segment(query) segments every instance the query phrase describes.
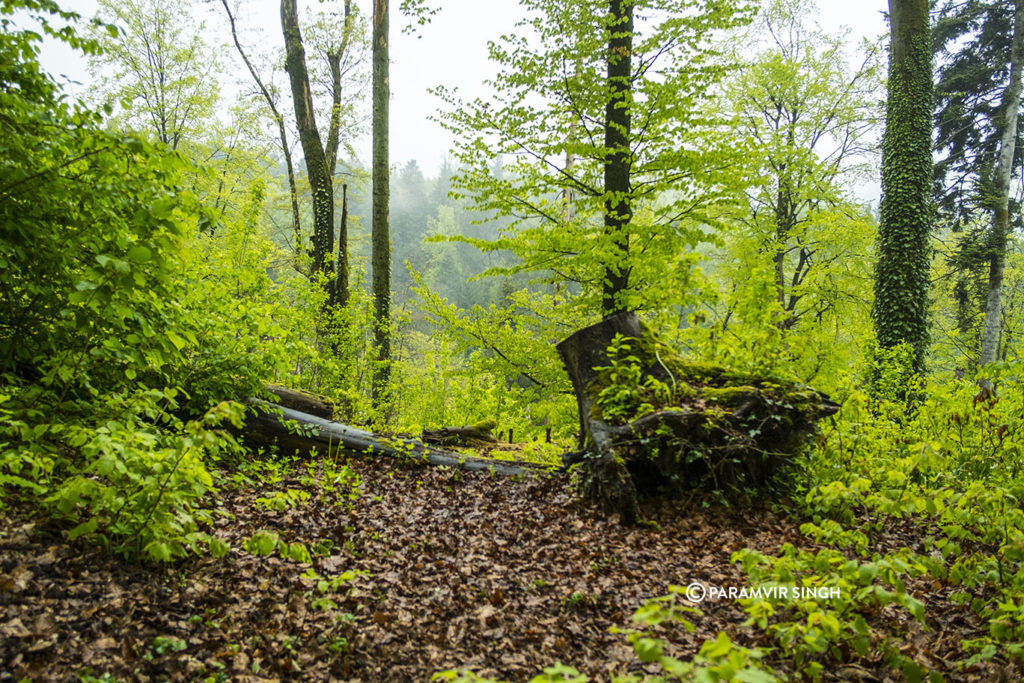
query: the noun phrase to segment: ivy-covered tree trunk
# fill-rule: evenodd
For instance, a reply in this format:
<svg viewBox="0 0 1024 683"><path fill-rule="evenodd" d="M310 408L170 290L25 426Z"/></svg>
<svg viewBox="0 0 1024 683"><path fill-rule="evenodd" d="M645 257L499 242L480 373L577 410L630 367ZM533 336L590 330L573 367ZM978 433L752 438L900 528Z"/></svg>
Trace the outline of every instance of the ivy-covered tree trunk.
<svg viewBox="0 0 1024 683"><path fill-rule="evenodd" d="M1009 194L1017 132L1017 122L1021 101L1021 75L1024 62L1024 0L1016 0L1015 6L1009 82L1003 94L999 115L1002 133L994 175L995 194L990 242L988 290L982 339L980 360L983 365L996 360L999 347L1002 312L1002 293L1007 241L1009 230Z"/></svg>
<svg viewBox="0 0 1024 683"><path fill-rule="evenodd" d="M907 341L915 350L915 369L923 371L928 335L928 315L929 238L933 222L933 212L930 200L932 177L931 135L932 129L933 86L928 0L889 0L891 34L886 122L882 143L882 191L875 286L874 323L879 345L888 348Z"/></svg>
<svg viewBox="0 0 1024 683"><path fill-rule="evenodd" d="M316 122L302 39L297 17L296 0L281 0L281 19L286 51L285 67L288 74L299 135L311 190L313 207L313 234L312 247L313 273L322 273L328 277L328 292L333 286L333 268L334 208L332 176Z"/></svg>
<svg viewBox="0 0 1024 683"><path fill-rule="evenodd" d="M378 365L373 377L373 397L375 405L379 405L390 377L390 261L388 141L389 133L389 90L388 0L374 0L372 60L373 67L372 86L373 113L372 130L372 283L375 317L375 337Z"/></svg>
<svg viewBox="0 0 1024 683"><path fill-rule="evenodd" d="M629 243L626 229L632 217L632 208L630 202L631 134L633 13L632 0L609 0L610 18L607 63L607 80L609 96L605 114L605 146L607 150L604 165L604 222L606 234L611 237L616 253L611 254L605 268L602 307L606 315L624 309L619 295L628 289L630 272L628 264Z"/></svg>

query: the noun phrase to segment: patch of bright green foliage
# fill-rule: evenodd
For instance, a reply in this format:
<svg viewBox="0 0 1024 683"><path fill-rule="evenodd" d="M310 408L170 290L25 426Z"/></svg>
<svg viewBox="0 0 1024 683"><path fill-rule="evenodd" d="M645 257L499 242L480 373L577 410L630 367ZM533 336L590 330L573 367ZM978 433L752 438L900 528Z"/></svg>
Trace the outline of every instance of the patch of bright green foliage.
<svg viewBox="0 0 1024 683"><path fill-rule="evenodd" d="M216 486L211 464L242 452L231 431L240 427L245 409L231 399L259 394L263 381L288 367L288 356L301 347L286 322L289 307L267 274L268 244L257 235L254 218L265 197L261 181L250 183L242 210L228 219L201 204L191 189L203 172L179 154L139 137L114 132L106 126L108 114L70 103L38 63L40 34L16 27L11 16L21 8L36 16L43 32L87 53L96 53L97 43L80 38L73 25L55 29L50 23L77 19L47 0L24 0L0 5L0 138L0 265L5 284L0 289L0 478L5 500L22 497L39 503L53 516L67 521L70 539L87 535L124 555L166 561L218 543L201 528L208 518L199 501Z"/></svg>
<svg viewBox="0 0 1024 683"><path fill-rule="evenodd" d="M997 388L994 395L972 380L927 383L913 376L914 350L906 345L876 352L864 371L877 380L871 393L856 388L846 396L838 419L824 430L814 449L807 453L798 486L797 515L807 520L800 529L809 538L827 547L816 552L800 551L787 544L777 558L746 550L733 554L755 585L838 587L841 595L824 600L783 601L758 599L741 601L749 615L748 625L766 629L799 670L816 681L832 663L856 654L881 653L887 663L912 681L930 676L926 662L914 659L915 650L876 619L887 604L899 607L925 627L935 628L921 596L909 584L918 578L935 599L943 599L930 587L937 583L952 590L948 599L971 610L987 627L987 631L964 641L961 667L992 658L1024 660L1024 510L1024 397L1018 384L1024 365L1020 361L990 365L984 372ZM881 544L895 527L904 530L888 547Z"/></svg>

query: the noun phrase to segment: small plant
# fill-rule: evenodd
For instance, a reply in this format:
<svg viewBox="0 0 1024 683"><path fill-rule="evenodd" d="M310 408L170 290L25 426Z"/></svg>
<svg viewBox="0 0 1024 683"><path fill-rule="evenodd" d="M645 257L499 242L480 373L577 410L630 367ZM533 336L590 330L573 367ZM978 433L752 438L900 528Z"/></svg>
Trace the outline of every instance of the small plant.
<svg viewBox="0 0 1024 683"><path fill-rule="evenodd" d="M570 611L580 611L588 607L596 604L594 597L586 593L575 591L564 598L562 602L564 608Z"/></svg>
<svg viewBox="0 0 1024 683"><path fill-rule="evenodd" d="M633 353L632 346L636 342L617 334L608 349L609 366L595 368L599 374L600 384L605 387L598 394L595 404L603 418L607 421L628 422L638 416L653 412L655 406L664 406L672 401L672 387L643 371L641 359Z"/></svg>
<svg viewBox="0 0 1024 683"><path fill-rule="evenodd" d="M294 489L289 489L285 491L275 492L268 496L264 497L260 497L256 499L256 504L262 506L266 509L280 512L299 507L310 499L310 495L307 491Z"/></svg>
<svg viewBox="0 0 1024 683"><path fill-rule="evenodd" d="M274 551L277 546L279 541L279 537L276 533L268 531L259 531L247 540L243 542L243 548L247 551L261 557L268 556Z"/></svg>
<svg viewBox="0 0 1024 683"><path fill-rule="evenodd" d="M153 639L151 646L151 651L156 655L162 655L170 652L174 653L183 651L188 648L186 641L175 637L170 637L158 636Z"/></svg>

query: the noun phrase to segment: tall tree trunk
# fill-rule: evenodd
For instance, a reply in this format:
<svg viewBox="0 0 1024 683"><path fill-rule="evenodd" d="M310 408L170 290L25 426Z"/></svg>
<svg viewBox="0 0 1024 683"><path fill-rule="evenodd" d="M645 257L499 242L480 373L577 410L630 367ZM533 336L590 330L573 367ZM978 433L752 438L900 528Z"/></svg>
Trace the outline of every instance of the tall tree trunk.
<svg viewBox="0 0 1024 683"><path fill-rule="evenodd" d="M352 28L351 17L351 0L344 0L344 23L341 43L337 50L328 53L327 59L331 74L331 87L332 105L325 154L328 171L333 181L337 165L337 158L340 145L341 101L341 61L348 48ZM343 202L342 215L339 227L339 242L335 267L335 277L331 291L330 304L332 308L345 305L349 297L348 273L349 269L347 241L347 185L343 185Z"/></svg>
<svg viewBox="0 0 1024 683"><path fill-rule="evenodd" d="M351 0L344 0L344 16L341 42L337 50L327 53L327 59L331 74L331 89L332 105L325 153L328 170L333 180L336 169L338 152L340 145L341 102L342 97L341 86L341 61L348 49L352 29L351 6Z"/></svg>
<svg viewBox="0 0 1024 683"><path fill-rule="evenodd" d="M915 369L923 371L928 337L928 316L929 238L933 221L933 209L930 201L932 177L932 127L933 87L928 0L889 0L891 34L886 122L882 143L882 192L875 285L874 323L879 345L889 348L905 341L915 348Z"/></svg>
<svg viewBox="0 0 1024 683"><path fill-rule="evenodd" d="M227 0L221 0L229 20L233 40L237 50L270 110L278 129L278 133L282 151L285 160L287 177L289 188L294 240L294 248L296 255L301 254L302 242L301 224L294 168L289 141L283 115L279 111L273 98L256 69L248 57L238 37L234 17Z"/></svg>
<svg viewBox="0 0 1024 683"><path fill-rule="evenodd" d="M785 308L786 300L785 258L787 251L788 241L795 223L795 216L793 215L792 196L788 183L781 176L778 181L775 212L776 234L777 243L773 257L777 295L777 300L781 307ZM785 165L780 172L785 174Z"/></svg>
<svg viewBox="0 0 1024 683"><path fill-rule="evenodd" d="M281 19L286 51L285 67L288 74L298 130L312 195L314 225L312 247L313 273L326 275L328 292L333 288L333 267L334 207L332 178L316 121L301 35L297 17L296 0L281 0Z"/></svg>
<svg viewBox="0 0 1024 683"><path fill-rule="evenodd" d="M378 365L373 377L373 399L376 406L381 405L390 376L390 265L389 202L389 160L388 156L389 116L389 89L388 0L374 0L372 62L373 66L372 87L373 112L372 129L372 283L375 315L375 336Z"/></svg>
<svg viewBox="0 0 1024 683"><path fill-rule="evenodd" d="M629 144L631 132L632 47L633 43L633 0L608 0L611 20L607 60L607 79L609 94L605 115L605 145L607 152L604 164L604 183L605 201L604 222L606 235L610 236L616 252L605 267L602 306L605 316L624 309L620 295L628 288L630 270L628 265L629 243L627 229L632 217L630 198L631 151Z"/></svg>
<svg viewBox="0 0 1024 683"><path fill-rule="evenodd" d="M1003 94L998 123L1002 127L998 158L994 172L995 198L990 243L988 291L982 336L980 361L982 365L996 361L999 347L1002 312L1002 295L1007 239L1009 231L1009 190L1017 133L1017 122L1021 99L1021 76L1024 59L1024 0L1016 0L1015 7L1013 37L1011 51L1010 80Z"/></svg>
<svg viewBox="0 0 1024 683"><path fill-rule="evenodd" d="M348 248L348 217L347 184L343 184L341 217L339 227L335 287L335 297L337 305L346 306L349 300L349 271Z"/></svg>

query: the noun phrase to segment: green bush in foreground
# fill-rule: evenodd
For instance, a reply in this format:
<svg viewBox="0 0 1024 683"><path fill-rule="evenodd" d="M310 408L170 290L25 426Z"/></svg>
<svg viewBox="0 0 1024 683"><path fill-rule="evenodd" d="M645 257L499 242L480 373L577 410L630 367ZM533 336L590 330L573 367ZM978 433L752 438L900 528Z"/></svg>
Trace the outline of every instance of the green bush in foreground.
<svg viewBox="0 0 1024 683"><path fill-rule="evenodd" d="M39 34L17 28L10 17L18 10L36 15L42 31L90 53L96 44L80 39L73 27L53 29L50 19L75 20L46 0L25 0L0 6L0 215L0 449L0 477L5 503L20 497L42 503L49 512L76 524L70 535L93 534L124 554L168 560L209 539L198 532L197 500L213 486L209 463L238 446L223 427L241 424L242 406L222 400L256 394L294 344L281 322L282 304L276 300L251 222L220 224L187 189L186 175L200 172L179 155L138 138L121 136L104 128L104 115L67 102L38 64ZM249 196L255 206L262 201L261 187L254 183Z"/></svg>

